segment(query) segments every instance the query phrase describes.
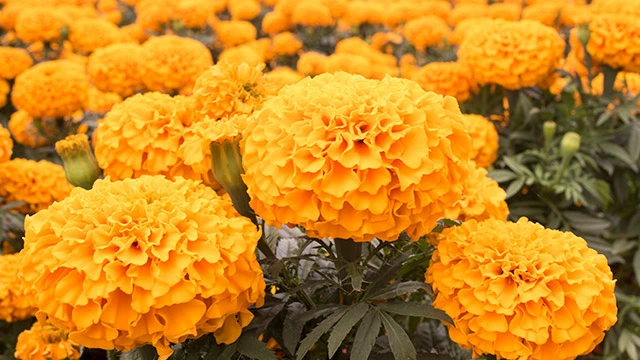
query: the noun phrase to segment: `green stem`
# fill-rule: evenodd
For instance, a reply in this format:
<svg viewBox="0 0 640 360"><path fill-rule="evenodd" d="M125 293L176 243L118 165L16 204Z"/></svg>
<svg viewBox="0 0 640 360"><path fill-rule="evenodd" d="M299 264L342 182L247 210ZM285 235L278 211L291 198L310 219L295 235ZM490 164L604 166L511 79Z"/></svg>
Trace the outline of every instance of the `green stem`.
<svg viewBox="0 0 640 360"><path fill-rule="evenodd" d="M569 165L571 158L570 156L564 156L562 159L561 165L553 181L554 186L558 184L562 178L566 171Z"/></svg>
<svg viewBox="0 0 640 360"><path fill-rule="evenodd" d="M354 241L350 239L343 239L337 238L333 240L336 247L336 251L338 258L346 262L353 262L357 261L360 257L362 253L362 243Z"/></svg>
<svg viewBox="0 0 640 360"><path fill-rule="evenodd" d="M518 104L519 90L505 90L505 96L507 99L508 104L509 108L509 115L510 121L513 121L514 116Z"/></svg>
<svg viewBox="0 0 640 360"><path fill-rule="evenodd" d="M603 71L604 80L603 89L603 97L607 98L611 98L613 96L613 92L616 78L619 71L608 66L604 66Z"/></svg>
<svg viewBox="0 0 640 360"><path fill-rule="evenodd" d="M110 360L116 360L116 354L115 350L108 350L106 351L107 355L107 359Z"/></svg>

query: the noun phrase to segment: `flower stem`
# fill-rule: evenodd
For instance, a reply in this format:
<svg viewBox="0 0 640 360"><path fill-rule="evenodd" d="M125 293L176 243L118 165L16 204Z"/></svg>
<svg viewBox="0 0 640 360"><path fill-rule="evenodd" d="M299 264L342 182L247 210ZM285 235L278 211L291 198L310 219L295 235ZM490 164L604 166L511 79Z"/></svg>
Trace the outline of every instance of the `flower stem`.
<svg viewBox="0 0 640 360"><path fill-rule="evenodd" d="M115 350L108 350L106 351L107 355L107 359L110 360L116 360L117 357L116 356Z"/></svg>
<svg viewBox="0 0 640 360"><path fill-rule="evenodd" d="M603 71L604 80L603 89L603 97L608 98L612 98L614 88L615 80L619 71L608 66L604 66Z"/></svg>

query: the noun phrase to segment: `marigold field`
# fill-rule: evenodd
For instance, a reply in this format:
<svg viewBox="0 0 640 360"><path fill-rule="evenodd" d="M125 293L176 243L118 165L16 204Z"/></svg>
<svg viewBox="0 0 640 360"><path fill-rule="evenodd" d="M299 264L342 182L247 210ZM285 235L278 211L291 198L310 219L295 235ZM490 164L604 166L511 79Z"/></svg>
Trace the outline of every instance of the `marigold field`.
<svg viewBox="0 0 640 360"><path fill-rule="evenodd" d="M244 359L347 360L386 359L639 360L640 351L640 0L0 0L0 360L218 360Z"/></svg>

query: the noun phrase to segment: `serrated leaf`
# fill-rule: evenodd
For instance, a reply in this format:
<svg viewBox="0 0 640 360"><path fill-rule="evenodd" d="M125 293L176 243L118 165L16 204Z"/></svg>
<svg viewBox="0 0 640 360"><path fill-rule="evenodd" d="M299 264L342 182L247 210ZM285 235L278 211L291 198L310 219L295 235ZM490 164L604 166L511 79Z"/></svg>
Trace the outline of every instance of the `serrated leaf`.
<svg viewBox="0 0 640 360"><path fill-rule="evenodd" d="M366 297L369 300L385 300L395 298L401 295L419 290L424 290L428 293L432 292L431 288L426 283L417 281L409 281L407 282L400 282L391 284L383 288L376 292L371 293L370 296Z"/></svg>
<svg viewBox="0 0 640 360"><path fill-rule="evenodd" d="M632 160L636 163L640 158L640 125L633 125L631 129L627 146L627 150Z"/></svg>
<svg viewBox="0 0 640 360"><path fill-rule="evenodd" d="M633 268L637 283L640 284L640 248L639 246L635 253L633 259Z"/></svg>
<svg viewBox="0 0 640 360"><path fill-rule="evenodd" d="M350 357L351 360L367 360L372 350L379 333L381 325L381 319L378 311L371 309L364 317L356 332Z"/></svg>
<svg viewBox="0 0 640 360"><path fill-rule="evenodd" d="M346 309L342 309L334 313L326 318L317 325L303 340L300 344L298 350L295 357L299 360L303 359L306 354L321 337L324 334L330 330L336 322L337 322L342 318L345 313Z"/></svg>
<svg viewBox="0 0 640 360"><path fill-rule="evenodd" d="M384 303L379 306L379 308L387 312L400 315L426 318L444 321L452 324L452 320L446 313L441 310L433 308L432 305L423 303L407 302L397 302L393 303Z"/></svg>
<svg viewBox="0 0 640 360"><path fill-rule="evenodd" d="M509 181L517 178L519 176L518 175L511 171L507 170L492 170L486 175L489 177L496 181L496 182L501 183Z"/></svg>
<svg viewBox="0 0 640 360"><path fill-rule="evenodd" d="M396 360L415 360L417 357L417 353L414 346L405 330L390 315L384 312L380 312L381 320L387 334L391 350Z"/></svg>
<svg viewBox="0 0 640 360"><path fill-rule="evenodd" d="M380 288L395 278L397 271L399 271L403 263L408 257L408 253L401 253L386 264L377 272L375 277L369 286L368 286L364 296L364 298L368 298L371 294L380 290Z"/></svg>
<svg viewBox="0 0 640 360"><path fill-rule="evenodd" d="M503 159L503 160L507 166L513 170L515 172L522 175L526 175L532 177L534 176L531 170L529 169L525 166L519 163L514 159L510 157L506 156Z"/></svg>
<svg viewBox="0 0 640 360"><path fill-rule="evenodd" d="M334 305L319 306L315 308L305 312L305 307L300 303L293 303L287 306L287 314L283 324L284 328L288 330L283 332L284 345L291 353L295 353L296 349L301 337L303 328L307 321L327 314L336 311L337 307Z"/></svg>
<svg viewBox="0 0 640 360"><path fill-rule="evenodd" d="M328 341L328 348L329 356L331 359L346 337L351 331L357 322L360 321L370 308L368 304L362 302L350 307L345 314L334 327Z"/></svg>
<svg viewBox="0 0 640 360"><path fill-rule="evenodd" d="M507 195L506 197L507 199L515 195L520 192L525 183L525 179L524 178L520 178L510 183L512 184L507 187L506 191L505 189Z"/></svg>
<svg viewBox="0 0 640 360"><path fill-rule="evenodd" d="M351 287L356 291L360 292L362 289L363 277L363 273L356 262L350 262L346 264L347 268L347 272L348 276L351 280Z"/></svg>
<svg viewBox="0 0 640 360"><path fill-rule="evenodd" d="M242 336L237 343L238 344L237 351L242 355L248 357L252 359L265 360L276 360L277 358L272 351L267 348L266 344L255 338L251 336Z"/></svg>
<svg viewBox="0 0 640 360"><path fill-rule="evenodd" d="M563 215L570 225L577 230L587 233L594 234L599 234L603 232L610 226L610 222L606 219L597 218L577 211L564 211Z"/></svg>
<svg viewBox="0 0 640 360"><path fill-rule="evenodd" d="M626 151L625 149L620 146L616 144L610 143L604 143L600 144L600 148L607 154L612 156L622 161L633 170L637 170L637 166L631 157Z"/></svg>

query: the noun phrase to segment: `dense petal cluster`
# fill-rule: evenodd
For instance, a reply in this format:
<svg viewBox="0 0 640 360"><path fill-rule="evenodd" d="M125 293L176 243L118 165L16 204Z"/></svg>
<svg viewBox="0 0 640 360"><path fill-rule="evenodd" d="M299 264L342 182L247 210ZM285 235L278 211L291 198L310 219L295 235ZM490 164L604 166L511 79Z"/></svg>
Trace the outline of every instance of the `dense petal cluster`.
<svg viewBox="0 0 640 360"><path fill-rule="evenodd" d="M589 353L604 338L604 334L616 321L617 308L611 271L604 256L589 248L584 240L571 233L548 229L522 218L516 223L493 220L478 222L473 220L443 231L426 276L426 281L431 284L436 295L434 306L443 310L453 319L454 326L448 325L450 337L464 348L472 349L475 355L494 354L499 358L512 359L574 359L580 355Z"/></svg>
<svg viewBox="0 0 640 360"><path fill-rule="evenodd" d="M547 80L559 66L563 58L565 43L554 29L532 20L526 20L515 22L498 19L490 23L483 31L475 32L472 36L468 36L463 40L458 52L458 60L471 68L475 79L480 84L498 84L505 88L514 90L519 88L535 86Z"/></svg>
<svg viewBox="0 0 640 360"><path fill-rule="evenodd" d="M33 298L30 294L26 294L22 288L22 281L17 277L20 265L22 255L18 254L7 254L5 255L0 255L0 320L11 322L24 319L31 317L36 313L37 309Z"/></svg>
<svg viewBox="0 0 640 360"><path fill-rule="evenodd" d="M18 359L25 360L74 360L80 358L79 346L68 339L68 332L57 328L47 322L35 322L31 328L20 333L17 340L16 349L14 356Z"/></svg>
<svg viewBox="0 0 640 360"><path fill-rule="evenodd" d="M8 79L12 79L14 78L29 68L33 65L33 60L27 51L23 49L10 47L0 46L0 78Z"/></svg>
<svg viewBox="0 0 640 360"><path fill-rule="evenodd" d="M214 64L210 51L201 43L194 39L169 35L152 38L142 45L141 67L143 83L148 90L169 93L179 92L184 93L190 93L199 75Z"/></svg>
<svg viewBox="0 0 640 360"><path fill-rule="evenodd" d="M499 140L498 133L494 124L484 116L472 114L463 114L464 123L471 138L472 142L471 159L475 162L478 167L488 167L497 159L497 155L499 144Z"/></svg>
<svg viewBox="0 0 640 360"><path fill-rule="evenodd" d="M615 69L633 72L640 72L640 16L621 14L603 14L595 16L589 25L590 35L587 50L592 57L593 61L597 63L607 65Z"/></svg>
<svg viewBox="0 0 640 360"><path fill-rule="evenodd" d="M38 120L32 118L26 111L18 110L12 114L8 123L8 127L16 142L28 147L34 148L53 144L55 139L59 137L60 131L56 125L55 119L51 118L46 118ZM35 123L39 120L39 124Z"/></svg>
<svg viewBox="0 0 640 360"><path fill-rule="evenodd" d="M303 226L310 236L351 238L357 241L367 241L376 237L393 242L403 230L416 239L434 229L438 219L445 217L456 218L459 211L453 206L462 196L462 185L468 170L470 139L464 128L459 108L454 98L425 92L413 81L389 77L380 80L369 80L357 75L339 73L320 75L283 88L278 95L266 101L262 109L251 116L241 144L244 148L243 163L246 172L244 179L249 189L252 208L271 225L296 224Z"/></svg>
<svg viewBox="0 0 640 360"><path fill-rule="evenodd" d="M34 213L40 210L45 209L55 201L59 201L67 197L73 187L67 180L63 168L56 164L42 160L38 162L21 158L17 158L6 162L0 163L0 197L5 199L7 202L18 201L24 201L28 204L17 208L26 213Z"/></svg>
<svg viewBox="0 0 640 360"><path fill-rule="evenodd" d="M475 90L475 86L471 77L471 72L469 68L457 62L431 62L413 73L411 79L418 83L425 91L432 91L442 95L447 95L455 97L460 103L470 99L472 90Z"/></svg>
<svg viewBox="0 0 640 360"><path fill-rule="evenodd" d="M130 43L118 43L96 50L90 57L87 66L87 71L92 82L98 89L107 92L114 92L124 97L128 96L143 88L141 74L142 51L138 45Z"/></svg>
<svg viewBox="0 0 640 360"><path fill-rule="evenodd" d="M122 102L122 98L119 94L111 92L104 92L94 87L91 87L88 92L88 95L85 101L84 106L85 111L89 111L99 113L105 113L111 110L113 106L121 102Z"/></svg>
<svg viewBox="0 0 640 360"><path fill-rule="evenodd" d="M506 193L496 181L487 176L487 170L472 163L468 178L464 181L463 196L459 203L461 210L460 216L457 220L466 221L473 219L480 221L488 219L495 219L505 221L509 213L508 206L506 202Z"/></svg>
<svg viewBox="0 0 640 360"><path fill-rule="evenodd" d="M123 37L117 26L107 20L96 18L86 18L74 21L71 26L70 30L69 39L75 51L82 53L88 54L98 49L123 40Z"/></svg>
<svg viewBox="0 0 640 360"><path fill-rule="evenodd" d="M9 130L0 125L0 162L8 161L11 157L13 152L13 142L11 138L11 134Z"/></svg>
<svg viewBox="0 0 640 360"><path fill-rule="evenodd" d="M408 21L404 27L403 32L406 39L419 51L423 51L428 47L441 45L444 38L448 36L451 31L444 19L434 15L427 15Z"/></svg>
<svg viewBox="0 0 640 360"><path fill-rule="evenodd" d="M88 93L89 81L83 66L68 60L57 60L38 64L17 76L12 92L12 100L17 109L26 111L31 117L63 117L71 114L75 111L81 110Z"/></svg>
<svg viewBox="0 0 640 360"><path fill-rule="evenodd" d="M68 27L72 21L67 14L60 10L50 6L41 6L39 7L28 7L18 13L15 23L15 33L18 38L26 43L32 43L40 41L47 42L55 42L60 40L62 33L64 27Z"/></svg>
<svg viewBox="0 0 640 360"><path fill-rule="evenodd" d="M120 181L98 180L90 191L77 187L68 198L25 220L25 249L20 272L29 288L34 290L39 309L48 316L53 325L69 332L69 338L80 345L95 348L128 350L146 344L155 346L162 360L172 354L171 344L212 332L219 343L233 343L253 317L248 308L253 305L262 306L265 286L261 267L256 259L255 250L260 234L252 222L235 211L230 201L219 196L210 188L198 182L181 178L171 181L162 176L144 176L138 179L127 179Z"/></svg>

